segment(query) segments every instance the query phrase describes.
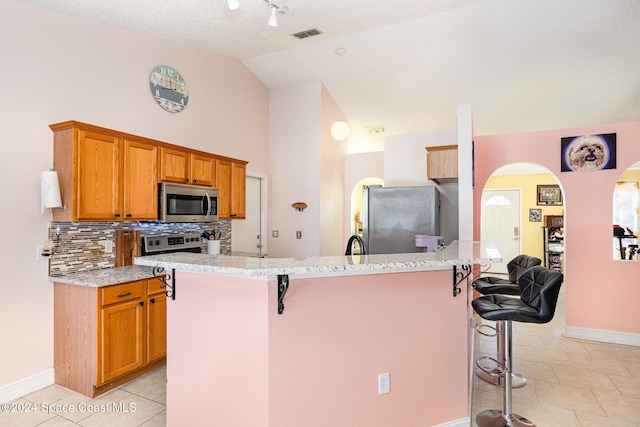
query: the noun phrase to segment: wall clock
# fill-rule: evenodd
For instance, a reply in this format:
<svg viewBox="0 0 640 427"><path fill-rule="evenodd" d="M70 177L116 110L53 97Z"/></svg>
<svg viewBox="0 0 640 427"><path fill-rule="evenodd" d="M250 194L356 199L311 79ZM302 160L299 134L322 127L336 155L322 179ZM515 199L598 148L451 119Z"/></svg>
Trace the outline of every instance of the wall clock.
<svg viewBox="0 0 640 427"><path fill-rule="evenodd" d="M188 102L188 94L185 81L177 70L170 66L163 65L159 65L152 70L150 78L150 87L152 94L157 102L164 110L175 113L183 110L186 106Z"/></svg>

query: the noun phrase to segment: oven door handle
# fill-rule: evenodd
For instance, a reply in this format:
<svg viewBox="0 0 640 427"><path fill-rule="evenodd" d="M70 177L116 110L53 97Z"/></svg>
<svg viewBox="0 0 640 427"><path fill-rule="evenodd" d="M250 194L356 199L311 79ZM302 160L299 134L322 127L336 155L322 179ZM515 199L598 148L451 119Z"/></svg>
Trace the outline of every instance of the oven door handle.
<svg viewBox="0 0 640 427"><path fill-rule="evenodd" d="M210 211L210 198L207 192L205 192L203 198L202 204L204 216L205 219L207 219L209 215Z"/></svg>

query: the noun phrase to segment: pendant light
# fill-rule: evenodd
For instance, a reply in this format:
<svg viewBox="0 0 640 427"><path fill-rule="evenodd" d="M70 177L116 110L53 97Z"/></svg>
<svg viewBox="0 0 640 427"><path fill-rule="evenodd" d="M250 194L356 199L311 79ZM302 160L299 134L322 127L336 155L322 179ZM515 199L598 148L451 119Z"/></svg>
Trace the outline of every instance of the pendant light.
<svg viewBox="0 0 640 427"><path fill-rule="evenodd" d="M228 6L230 11L231 10L235 10L239 8L239 4L238 0L227 0Z"/></svg>

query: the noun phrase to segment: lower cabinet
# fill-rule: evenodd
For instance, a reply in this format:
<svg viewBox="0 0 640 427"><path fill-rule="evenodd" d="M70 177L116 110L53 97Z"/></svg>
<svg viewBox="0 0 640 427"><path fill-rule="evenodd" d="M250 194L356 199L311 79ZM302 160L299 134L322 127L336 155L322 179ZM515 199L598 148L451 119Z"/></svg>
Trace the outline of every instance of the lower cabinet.
<svg viewBox="0 0 640 427"><path fill-rule="evenodd" d="M56 383L93 398L165 363L166 355L166 299L164 282L159 277L98 288L55 282L54 287L54 366Z"/></svg>

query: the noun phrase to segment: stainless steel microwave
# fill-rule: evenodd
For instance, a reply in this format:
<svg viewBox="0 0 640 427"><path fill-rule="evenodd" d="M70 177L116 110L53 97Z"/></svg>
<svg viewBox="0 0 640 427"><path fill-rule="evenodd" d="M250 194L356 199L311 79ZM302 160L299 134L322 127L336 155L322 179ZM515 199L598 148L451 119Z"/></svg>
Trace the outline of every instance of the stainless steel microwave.
<svg viewBox="0 0 640 427"><path fill-rule="evenodd" d="M211 222L218 221L218 190L215 188L199 186L167 183L158 183L158 220L165 222Z"/></svg>

